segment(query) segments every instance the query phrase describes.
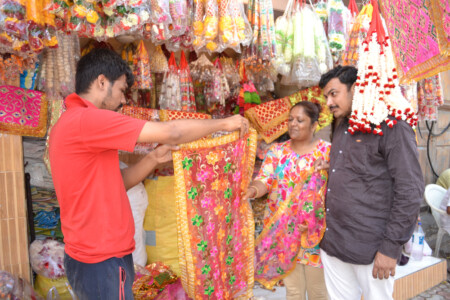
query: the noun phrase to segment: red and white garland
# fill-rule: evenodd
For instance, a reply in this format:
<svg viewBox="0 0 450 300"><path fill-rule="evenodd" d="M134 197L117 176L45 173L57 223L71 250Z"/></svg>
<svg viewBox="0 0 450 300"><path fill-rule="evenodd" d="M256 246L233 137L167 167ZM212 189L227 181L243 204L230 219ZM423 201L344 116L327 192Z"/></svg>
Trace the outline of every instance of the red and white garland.
<svg viewBox="0 0 450 300"><path fill-rule="evenodd" d="M378 6L375 0L371 2L374 7L372 23L368 35L359 50L358 72L350 119L348 131L352 134L358 131L364 133L368 133L372 132L376 135L383 135L381 128L381 124L384 120L391 129L400 119L406 121L411 127L415 127L418 119L411 105L403 96L400 89L390 41L385 34L378 11ZM388 116L393 116L396 120L391 120ZM372 125L376 126L372 131Z"/></svg>

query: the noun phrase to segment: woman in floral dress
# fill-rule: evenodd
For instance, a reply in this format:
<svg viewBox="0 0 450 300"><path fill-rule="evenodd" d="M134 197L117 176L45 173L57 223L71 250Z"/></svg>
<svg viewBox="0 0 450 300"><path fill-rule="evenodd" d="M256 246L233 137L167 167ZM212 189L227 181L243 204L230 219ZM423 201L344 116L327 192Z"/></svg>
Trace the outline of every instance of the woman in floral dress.
<svg viewBox="0 0 450 300"><path fill-rule="evenodd" d="M257 177L250 185L244 197L248 199L261 197L269 192L268 203L264 221L264 228L255 243L255 279L269 289L282 278L286 287L286 296L288 300L306 299L306 292L309 300L322 299L327 299L327 295L322 264L319 255L319 243L325 230L325 219L324 202L326 189L327 175L325 171L315 172L314 167L315 161L320 158L325 161L329 161L330 143L315 138L314 134L318 124L320 105L305 101L298 103L291 109L288 122L289 140L271 147L267 154Z"/></svg>

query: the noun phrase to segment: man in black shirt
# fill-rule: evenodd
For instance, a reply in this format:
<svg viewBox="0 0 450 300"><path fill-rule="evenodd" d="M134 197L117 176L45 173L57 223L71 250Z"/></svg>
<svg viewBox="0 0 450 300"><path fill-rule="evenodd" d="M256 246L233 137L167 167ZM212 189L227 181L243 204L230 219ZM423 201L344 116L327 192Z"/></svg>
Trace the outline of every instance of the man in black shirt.
<svg viewBox="0 0 450 300"><path fill-rule="evenodd" d="M349 126L348 119L352 109L353 94L357 77L357 69L350 66L343 67L339 66L322 76L319 84L322 89L328 105L335 118L330 156L328 185L326 199L326 212L327 228L321 243L321 256L324 266L327 289L331 299L361 299L361 292L365 299L392 299L396 261L401 254L402 246L412 235L418 215L424 189L424 183L421 169L418 160L418 154L414 131L407 123L401 120L390 129L384 121L381 125L383 136L366 133L357 132L352 135L347 130Z"/></svg>

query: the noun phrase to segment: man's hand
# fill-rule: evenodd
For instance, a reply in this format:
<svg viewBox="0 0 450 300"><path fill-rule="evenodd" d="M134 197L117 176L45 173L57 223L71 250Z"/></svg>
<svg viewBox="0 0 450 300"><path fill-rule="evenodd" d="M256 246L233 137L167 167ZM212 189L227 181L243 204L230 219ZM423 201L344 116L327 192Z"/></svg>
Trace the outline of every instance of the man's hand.
<svg viewBox="0 0 450 300"><path fill-rule="evenodd" d="M234 115L234 116L226 118L225 121L226 121L225 130L227 131L231 131L240 130L240 137L242 137L247 134L249 127L249 123L247 119L239 115Z"/></svg>
<svg viewBox="0 0 450 300"><path fill-rule="evenodd" d="M391 276L395 276L395 272L396 264L397 260L383 254L379 252L377 252L374 261L374 265L372 274L375 279L379 278L380 280L383 279L388 279L390 275Z"/></svg>
<svg viewBox="0 0 450 300"><path fill-rule="evenodd" d="M314 163L314 170L317 171L323 170L328 171L329 167L329 163L325 161L321 158L318 158Z"/></svg>
<svg viewBox="0 0 450 300"><path fill-rule="evenodd" d="M172 151L178 150L179 148L178 146L172 145L162 145L158 147L147 155L157 163L160 164L172 161Z"/></svg>

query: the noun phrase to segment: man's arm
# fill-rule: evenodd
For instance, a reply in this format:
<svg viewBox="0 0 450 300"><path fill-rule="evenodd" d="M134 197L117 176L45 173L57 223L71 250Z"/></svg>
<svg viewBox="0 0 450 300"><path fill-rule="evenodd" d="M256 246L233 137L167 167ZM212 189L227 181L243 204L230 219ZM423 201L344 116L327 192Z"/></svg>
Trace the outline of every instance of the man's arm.
<svg viewBox="0 0 450 300"><path fill-rule="evenodd" d="M167 162L172 160L172 150L178 150L178 147L170 145L163 145L148 154L143 158L136 164L127 168L121 170L123 180L126 190L130 189L146 178L159 164Z"/></svg>
<svg viewBox="0 0 450 300"><path fill-rule="evenodd" d="M391 131L386 133L386 138L382 141L380 149L384 156L393 182L393 199L389 218L385 229L384 236L375 258L373 274L374 278L385 278L390 275L393 276L395 273L396 260L400 256L402 247L410 238L414 229L423 197L424 187L423 177L418 158L417 146L413 130L404 122L401 121L391 129L385 127L384 131Z"/></svg>
<svg viewBox="0 0 450 300"><path fill-rule="evenodd" d="M239 115L237 115L224 119L202 120L178 120L166 122L147 122L142 129L137 141L140 142L155 142L163 144L179 144L193 141L213 133L221 130L230 131L241 130L241 137L247 133L249 126L248 120Z"/></svg>

